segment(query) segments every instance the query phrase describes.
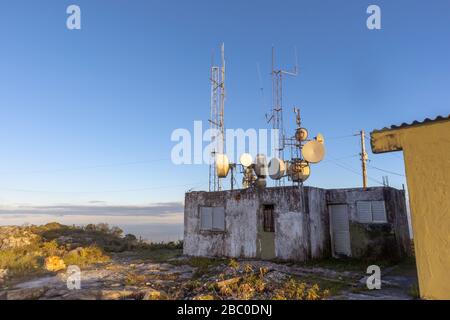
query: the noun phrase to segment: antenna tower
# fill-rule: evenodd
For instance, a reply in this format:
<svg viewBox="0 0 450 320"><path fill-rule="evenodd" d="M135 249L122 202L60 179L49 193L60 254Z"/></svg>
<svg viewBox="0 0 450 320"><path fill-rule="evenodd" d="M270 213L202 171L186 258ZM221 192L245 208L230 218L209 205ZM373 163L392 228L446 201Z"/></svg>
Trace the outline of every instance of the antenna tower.
<svg viewBox="0 0 450 320"><path fill-rule="evenodd" d="M283 75L297 76L298 72L297 61L297 55L295 52L295 65L293 71L288 71L280 69L276 69L275 64L275 49L276 48L272 47L272 73L271 71L272 79L272 108L270 116L267 121L272 123L272 127L276 133L278 130L278 136L272 147L273 149L273 156L278 158L284 161L285 134L283 124L283 87L282 89L283 81ZM277 180L275 185L281 185L281 180Z"/></svg>
<svg viewBox="0 0 450 320"><path fill-rule="evenodd" d="M221 65L219 66L215 65L213 57L212 61L210 78L211 90L211 96L210 117L209 121L212 134L211 141L213 148L211 153L212 161L210 162L209 173L209 191L219 191L222 189L221 180L218 176L215 160L217 154L225 154L225 141L224 118L225 96L225 66L224 47L224 43L221 44Z"/></svg>

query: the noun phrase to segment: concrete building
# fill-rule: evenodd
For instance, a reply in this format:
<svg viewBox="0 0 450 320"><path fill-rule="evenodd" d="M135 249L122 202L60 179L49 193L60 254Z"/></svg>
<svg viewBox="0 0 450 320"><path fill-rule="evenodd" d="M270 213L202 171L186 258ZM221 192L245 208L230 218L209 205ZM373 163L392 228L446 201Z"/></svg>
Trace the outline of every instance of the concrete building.
<svg viewBox="0 0 450 320"><path fill-rule="evenodd" d="M450 279L448 275L450 268L450 134L450 116L446 117L438 117L433 120L427 119L422 122L415 122L374 131L371 134L372 152L379 153L398 151L403 151L410 203L411 215L413 230L415 251L421 297L433 299L450 299Z"/></svg>
<svg viewBox="0 0 450 320"><path fill-rule="evenodd" d="M404 191L388 187L379 187L364 189L338 189L328 190L311 187L298 188L297 186L267 188L260 190L253 188L240 190L213 192L190 192L185 195L184 230L184 254L194 256L236 257L303 261L314 259L345 256L359 258L400 258L409 254L410 243Z"/></svg>

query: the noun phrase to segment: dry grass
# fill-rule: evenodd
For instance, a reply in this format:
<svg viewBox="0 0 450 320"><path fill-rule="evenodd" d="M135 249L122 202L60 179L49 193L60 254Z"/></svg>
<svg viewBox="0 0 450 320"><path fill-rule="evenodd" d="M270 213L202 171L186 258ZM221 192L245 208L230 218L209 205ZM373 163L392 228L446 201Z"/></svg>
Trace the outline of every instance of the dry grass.
<svg viewBox="0 0 450 320"><path fill-rule="evenodd" d="M251 264L247 264L241 265L236 261L232 259L228 265L234 272L234 277L228 277L227 279L222 275L223 280L209 285L204 286L209 292L207 294L218 299L236 299L241 300L264 299L289 300L318 300L326 298L329 294L329 290L321 290L317 283L311 284L297 280L293 278L288 278L278 282L270 281L267 276L270 270L263 267L256 270Z"/></svg>

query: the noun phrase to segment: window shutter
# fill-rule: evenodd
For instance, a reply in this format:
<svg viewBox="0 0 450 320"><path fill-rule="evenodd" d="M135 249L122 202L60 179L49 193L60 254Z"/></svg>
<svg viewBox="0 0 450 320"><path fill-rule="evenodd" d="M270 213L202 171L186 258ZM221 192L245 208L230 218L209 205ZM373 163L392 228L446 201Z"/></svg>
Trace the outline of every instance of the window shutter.
<svg viewBox="0 0 450 320"><path fill-rule="evenodd" d="M213 230L217 230L224 231L225 229L225 223L224 208L222 207L215 207L213 208L212 223L212 228Z"/></svg>
<svg viewBox="0 0 450 320"><path fill-rule="evenodd" d="M213 209L210 207L200 207L200 215L201 229L204 230L210 230L212 229L213 219L212 220L213 213Z"/></svg>
<svg viewBox="0 0 450 320"><path fill-rule="evenodd" d="M383 201L372 201L372 209L373 221L376 222L387 222L385 206L385 202Z"/></svg>
<svg viewBox="0 0 450 320"><path fill-rule="evenodd" d="M372 222L371 202L369 201L358 201L357 204L357 209L358 221L362 223L368 223Z"/></svg>

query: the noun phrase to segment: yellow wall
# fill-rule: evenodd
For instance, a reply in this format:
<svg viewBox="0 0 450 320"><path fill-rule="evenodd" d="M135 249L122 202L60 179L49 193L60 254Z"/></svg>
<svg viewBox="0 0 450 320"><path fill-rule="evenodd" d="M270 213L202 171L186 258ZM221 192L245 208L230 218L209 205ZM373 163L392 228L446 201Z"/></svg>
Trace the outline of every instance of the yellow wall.
<svg viewBox="0 0 450 320"><path fill-rule="evenodd" d="M410 203L416 259L419 279L419 285L421 297L427 299L450 299L450 120L444 120L398 129L375 132L371 133L373 153L403 150Z"/></svg>

